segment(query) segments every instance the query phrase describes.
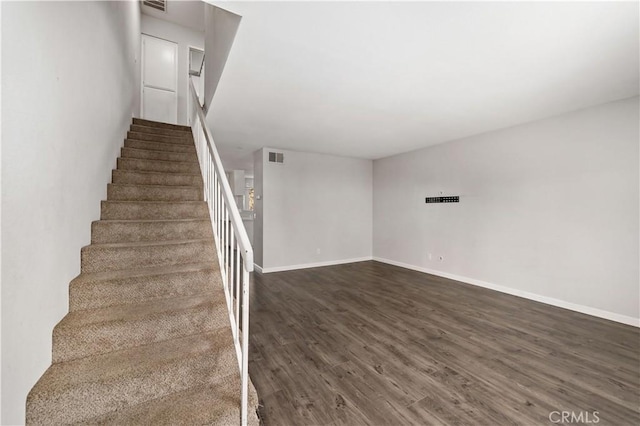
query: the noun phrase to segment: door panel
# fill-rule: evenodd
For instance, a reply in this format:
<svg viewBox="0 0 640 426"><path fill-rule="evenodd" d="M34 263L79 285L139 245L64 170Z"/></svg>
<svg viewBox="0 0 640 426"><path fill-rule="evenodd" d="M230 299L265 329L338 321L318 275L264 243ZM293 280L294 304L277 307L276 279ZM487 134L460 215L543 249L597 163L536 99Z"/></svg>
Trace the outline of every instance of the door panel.
<svg viewBox="0 0 640 426"><path fill-rule="evenodd" d="M177 43L145 35L142 36L142 118L172 123L177 123Z"/></svg>
<svg viewBox="0 0 640 426"><path fill-rule="evenodd" d="M176 98L174 92L149 87L145 87L143 91L144 116L143 118L150 120L176 124L177 119Z"/></svg>

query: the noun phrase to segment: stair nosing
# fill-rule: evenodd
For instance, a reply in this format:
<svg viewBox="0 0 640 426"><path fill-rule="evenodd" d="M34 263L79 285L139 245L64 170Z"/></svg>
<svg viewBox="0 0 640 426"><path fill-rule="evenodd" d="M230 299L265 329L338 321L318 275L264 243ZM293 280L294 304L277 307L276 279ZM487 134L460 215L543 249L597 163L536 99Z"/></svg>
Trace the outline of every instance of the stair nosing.
<svg viewBox="0 0 640 426"><path fill-rule="evenodd" d="M162 223L185 222L202 222L200 221L210 222L210 219L206 218L186 218L182 219L104 219L96 220L92 222L93 224L98 223L139 223L143 222L156 223Z"/></svg>
<svg viewBox="0 0 640 426"><path fill-rule="evenodd" d="M150 143L164 145L177 146L175 145L193 148L195 151L196 147L195 144L179 144L168 142L159 141L155 141L143 139L139 139L127 137L123 140L126 142L126 141L137 142ZM144 134L150 135L152 135L148 133ZM141 133L139 132L133 132L136 133Z"/></svg>
<svg viewBox="0 0 640 426"><path fill-rule="evenodd" d="M128 242L110 243L102 243L90 244L85 246L80 250L84 251L91 247L104 248L136 247L148 247L168 245L173 245L186 244L206 242L214 242L209 238L204 238L200 239L171 240L149 241Z"/></svg>
<svg viewBox="0 0 640 426"><path fill-rule="evenodd" d="M153 171L145 170L125 169L117 169L112 169L112 171L130 173L136 173L149 174L164 175L169 174L173 176L175 175L180 176L196 176L201 177L200 173L173 172ZM199 185L202 186L201 182ZM132 157L127 157L130 158Z"/></svg>
<svg viewBox="0 0 640 426"><path fill-rule="evenodd" d="M113 203L202 203L206 204L206 202L201 200L200 201L196 200L101 200L102 203L108 202Z"/></svg>
<svg viewBox="0 0 640 426"><path fill-rule="evenodd" d="M126 187L130 187L161 188L187 189L201 189L198 185L172 185L150 184L126 183L108 183L108 186Z"/></svg>
<svg viewBox="0 0 640 426"><path fill-rule="evenodd" d="M185 130L171 129L153 126L149 126L141 124L137 124L133 123L130 126L129 131L141 133L147 133L143 131L146 129L142 129L142 131L137 131L131 130L131 126L136 126L143 127L147 129L159 129L167 131L179 132L183 132L186 134L190 134L192 130ZM152 134L154 134L153 131Z"/></svg>
<svg viewBox="0 0 640 426"><path fill-rule="evenodd" d="M145 158L127 157L120 156L119 159L135 160L142 161L148 161L165 163L176 164L176 163L181 164L199 165L199 161L185 161L169 160L149 159ZM163 173L181 173L179 172L160 172ZM118 169L121 170L123 169Z"/></svg>
<svg viewBox="0 0 640 426"><path fill-rule="evenodd" d="M160 267L139 267L127 269L93 272L82 272L71 281L83 281L90 282L101 281L131 277L143 277L184 273L208 270L216 271L220 269L214 261L209 262L183 263L179 264L167 265ZM166 271L158 271L158 269L166 269Z"/></svg>

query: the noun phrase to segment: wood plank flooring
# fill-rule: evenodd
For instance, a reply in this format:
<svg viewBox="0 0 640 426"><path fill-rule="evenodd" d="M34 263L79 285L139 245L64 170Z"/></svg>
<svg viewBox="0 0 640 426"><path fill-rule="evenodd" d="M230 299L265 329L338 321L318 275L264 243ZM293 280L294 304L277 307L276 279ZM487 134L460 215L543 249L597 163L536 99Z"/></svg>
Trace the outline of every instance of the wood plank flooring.
<svg viewBox="0 0 640 426"><path fill-rule="evenodd" d="M640 329L627 326L469 285L372 261L352 264L260 275L255 273L251 296L250 337L250 375L262 403L260 414L265 425L402 425L449 424L490 425L515 424L550 424L568 410L584 423L640 425Z"/></svg>

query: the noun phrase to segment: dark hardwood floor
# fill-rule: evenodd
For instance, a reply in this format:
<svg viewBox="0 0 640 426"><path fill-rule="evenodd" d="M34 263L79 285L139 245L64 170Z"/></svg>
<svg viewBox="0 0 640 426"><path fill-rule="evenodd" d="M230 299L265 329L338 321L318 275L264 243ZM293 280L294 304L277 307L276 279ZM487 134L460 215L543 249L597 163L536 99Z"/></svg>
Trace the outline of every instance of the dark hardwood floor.
<svg viewBox="0 0 640 426"><path fill-rule="evenodd" d="M262 403L260 414L266 426L337 424L352 425L467 424L471 425L548 424L560 419L563 411L574 412L574 419L593 424L640 425L640 329L627 326L461 283L376 262L361 263L260 275L255 273L251 296L250 337L250 375Z"/></svg>

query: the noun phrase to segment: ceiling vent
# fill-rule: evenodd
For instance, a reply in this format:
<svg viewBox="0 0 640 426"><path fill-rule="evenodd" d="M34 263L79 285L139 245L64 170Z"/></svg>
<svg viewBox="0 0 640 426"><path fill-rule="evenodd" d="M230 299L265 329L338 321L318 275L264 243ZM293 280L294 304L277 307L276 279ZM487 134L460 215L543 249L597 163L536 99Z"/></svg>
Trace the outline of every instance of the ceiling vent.
<svg viewBox="0 0 640 426"><path fill-rule="evenodd" d="M269 152L268 161L274 163L284 163L284 155L283 153Z"/></svg>
<svg viewBox="0 0 640 426"><path fill-rule="evenodd" d="M166 0L143 0L143 5L145 5L160 11L165 12L166 12Z"/></svg>

